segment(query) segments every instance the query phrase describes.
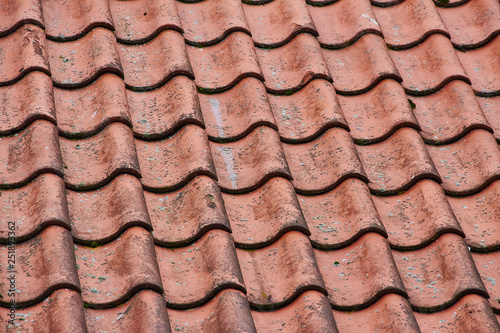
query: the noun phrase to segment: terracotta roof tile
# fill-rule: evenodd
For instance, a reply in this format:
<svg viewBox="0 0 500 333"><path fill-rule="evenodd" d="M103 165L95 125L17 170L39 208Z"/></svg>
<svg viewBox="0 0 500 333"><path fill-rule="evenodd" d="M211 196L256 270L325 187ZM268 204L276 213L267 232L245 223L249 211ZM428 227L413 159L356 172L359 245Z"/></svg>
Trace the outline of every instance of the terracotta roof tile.
<svg viewBox="0 0 500 333"><path fill-rule="evenodd" d="M182 246L189 244L203 236L207 232L212 229L221 229L229 232L231 231L220 190L215 180L206 176L197 176L183 187L176 191L163 194L144 192L149 213L153 227L153 236L156 244L167 247Z"/></svg>
<svg viewBox="0 0 500 333"><path fill-rule="evenodd" d="M4 2L0 5L0 37L9 35L23 25L30 24L39 25L37 26L44 27L44 21L42 15L42 8L39 0L30 0L26 1Z"/></svg>
<svg viewBox="0 0 500 333"><path fill-rule="evenodd" d="M253 39L257 47L268 48L281 46L287 44L296 36L301 33L308 33L314 36L318 36L318 33L309 13L307 4L301 1L289 2L285 0L277 0L267 2L262 5L243 5L243 7Z"/></svg>
<svg viewBox="0 0 500 333"><path fill-rule="evenodd" d="M7 137L0 137L0 176L0 189L13 188L24 186L39 175L48 172L62 176L63 170L56 127L51 123L44 120L38 120L33 123L24 130L20 132Z"/></svg>
<svg viewBox="0 0 500 333"><path fill-rule="evenodd" d="M232 33L238 31L250 34L244 11L242 5L239 1L220 0L218 1L190 1L176 1L179 14L180 20L184 29L184 37L189 45L207 46L217 44Z"/></svg>
<svg viewBox="0 0 500 333"><path fill-rule="evenodd" d="M162 30L175 30L183 33L177 11L175 0L132 1L126 2L118 0L110 0L109 5L116 30L116 37L118 42L126 44L136 44L148 42L156 37Z"/></svg>
<svg viewBox="0 0 500 333"><path fill-rule="evenodd" d="M95 27L101 27L114 30L110 11L108 1L104 0L84 0L80 2L58 0L54 1L46 0L42 0L42 5L47 37L48 39L60 41L65 41L76 40L82 37Z"/></svg>
<svg viewBox="0 0 500 333"><path fill-rule="evenodd" d="M436 6L439 7L448 8L460 6L470 1L471 0L433 0ZM403 1L405 0L401 0Z"/></svg>
<svg viewBox="0 0 500 333"><path fill-rule="evenodd" d="M165 299L169 308L180 309L187 309L199 306L206 303L224 289L235 289L246 293L232 238L227 232L220 230L211 230L195 243L179 248L171 248L155 247L159 266L165 292Z"/></svg>
<svg viewBox="0 0 500 333"><path fill-rule="evenodd" d="M343 129L337 128L329 129L329 130L313 141L302 144L283 144L283 148L288 161L293 178L293 183L298 193L305 194L311 194L324 193L334 188L347 178L357 178L368 182L365 172L357 154L355 146L348 132Z"/></svg>
<svg viewBox="0 0 500 333"><path fill-rule="evenodd" d="M382 7L388 7L397 5L405 1L406 0L371 0L371 2L373 6ZM464 0L467 1L469 0ZM436 0L438 1L440 0Z"/></svg>
<svg viewBox="0 0 500 333"><path fill-rule="evenodd" d="M497 284L496 281L500 279L500 259L499 252L493 252L484 254L476 253L472 253L473 258L476 266L481 276L483 282L490 297L489 301L491 306L495 312L500 312L500 288Z"/></svg>
<svg viewBox="0 0 500 333"><path fill-rule="evenodd" d="M305 142L316 138L326 130L333 127L339 127L349 130L343 115L333 86L330 82L321 79L311 81L299 91L292 95L269 95L269 100L277 123L279 128L279 133L282 141L292 143Z"/></svg>
<svg viewBox="0 0 500 333"><path fill-rule="evenodd" d="M310 240L314 247L327 250L341 248L350 245L363 235L371 232L378 233L387 238L387 233L379 218L375 207L372 200L367 185L360 180L355 178L351 178L346 180L333 190L325 194L312 196L298 195L300 204L311 233Z"/></svg>
<svg viewBox="0 0 500 333"><path fill-rule="evenodd" d="M237 249L238 257L244 279L247 286L247 296L250 303L255 309L271 309L283 307L291 303L307 290L316 290L326 294L326 289L316 262L315 257L307 236L296 231L290 231L268 247L250 251Z"/></svg>
<svg viewBox="0 0 500 333"><path fill-rule="evenodd" d="M366 34L352 45L342 49L336 50L329 50L323 49L323 53L331 73L337 93L344 95L355 95L368 92L381 81L389 78L400 82L401 78L399 73L389 55L384 41L380 36L372 34Z"/></svg>
<svg viewBox="0 0 500 333"><path fill-rule="evenodd" d="M232 228L236 246L243 248L257 248L270 245L283 235L292 230L300 231L306 235L310 234L295 194L294 189L290 181L279 177L275 177L266 182L263 186L247 194L235 195L227 194L223 194L224 201L229 219Z"/></svg>
<svg viewBox="0 0 500 333"><path fill-rule="evenodd" d="M132 227L124 232L120 237L110 243L97 247L91 247L76 245L74 250L81 288L83 301L91 308L105 308L115 306L125 302L140 290L148 289L163 293L162 283L155 258L155 250L151 235L141 227Z"/></svg>
<svg viewBox="0 0 500 333"><path fill-rule="evenodd" d="M244 77L253 77L264 80L251 37L245 33L239 32L234 32L221 42L213 46L203 47L186 46L196 79L195 82L200 92L205 93L215 93L227 90L233 87Z"/></svg>
<svg viewBox="0 0 500 333"><path fill-rule="evenodd" d="M311 34L299 34L295 38L285 45L278 48L270 49L256 49L257 53L264 75L266 81L264 83L268 91L275 94L290 94L303 88L309 81L319 78L332 82L331 76L317 40Z"/></svg>
<svg viewBox="0 0 500 333"><path fill-rule="evenodd" d="M252 77L244 78L229 90L218 94L198 94L203 115L207 128L206 130L210 140L218 142L232 141L237 140L247 135L257 127L264 125L277 130L277 126L267 98L267 94L263 82Z"/></svg>
<svg viewBox="0 0 500 333"><path fill-rule="evenodd" d="M290 171L277 133L272 129L266 126L262 126L255 129L244 138L238 141L229 143L210 143L216 169L219 180L219 184L223 191L230 193L245 193L253 190L259 187L270 178L277 176L283 177L287 179L291 179Z"/></svg>
<svg viewBox="0 0 500 333"><path fill-rule="evenodd" d="M369 0L363 0L354 2L344 1L335 1L331 4L323 6L309 6L308 9L318 29L319 34L318 39L322 47L330 49L339 49L350 45L354 43L363 35L370 33L382 36L379 25L372 10ZM333 27L331 22L337 22Z"/></svg>
<svg viewBox="0 0 500 333"><path fill-rule="evenodd" d="M452 305L465 295L473 293L487 298L487 292L480 278L465 241L459 236L447 233L443 235L425 248L408 252L393 251L393 256L408 293L410 302L414 310L421 312L435 312L446 308Z"/></svg>
<svg viewBox="0 0 500 333"><path fill-rule="evenodd" d="M394 293L406 297L406 291L393 259L387 242L383 237L375 233L368 233L349 246L335 251L329 251L315 250L317 264L325 282L328 293L328 297L332 306L336 310L351 311L365 308L376 302L382 296L389 293Z"/></svg>
<svg viewBox="0 0 500 333"><path fill-rule="evenodd" d="M64 171L64 177L66 184L70 189L77 190L90 190L95 189L110 182L113 178L120 174L125 173L131 174L137 177L141 176L133 139L132 131L125 125L121 123L112 123L101 132L90 138L75 140L60 138L61 149Z"/></svg>
<svg viewBox="0 0 500 333"><path fill-rule="evenodd" d="M477 97L480 106L486 118L491 126L493 130L494 137L495 137L498 143L500 143L500 95L495 97Z"/></svg>
<svg viewBox="0 0 500 333"><path fill-rule="evenodd" d="M143 177L142 182L145 190L156 192L166 192L175 190L180 188L197 175L206 175L216 179L215 170L210 153L210 148L206 134L200 127L193 125L186 125L173 135L165 139L151 142L147 141L137 140L135 145Z"/></svg>

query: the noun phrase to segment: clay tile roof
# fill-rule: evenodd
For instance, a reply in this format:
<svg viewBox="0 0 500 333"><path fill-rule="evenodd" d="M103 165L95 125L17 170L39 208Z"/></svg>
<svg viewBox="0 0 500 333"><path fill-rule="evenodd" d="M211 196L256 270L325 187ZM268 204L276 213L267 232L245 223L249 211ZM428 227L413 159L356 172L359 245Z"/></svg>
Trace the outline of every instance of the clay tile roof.
<svg viewBox="0 0 500 333"><path fill-rule="evenodd" d="M291 332L500 332L500 2L494 0L84 0L0 0L0 276L0 332Z"/></svg>

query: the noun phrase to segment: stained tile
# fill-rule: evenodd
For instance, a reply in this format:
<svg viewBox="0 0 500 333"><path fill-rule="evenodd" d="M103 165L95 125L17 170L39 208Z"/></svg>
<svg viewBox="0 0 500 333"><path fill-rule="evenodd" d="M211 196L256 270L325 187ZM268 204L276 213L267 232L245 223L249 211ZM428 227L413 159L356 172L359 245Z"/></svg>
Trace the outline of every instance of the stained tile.
<svg viewBox="0 0 500 333"><path fill-rule="evenodd" d="M178 15L175 0L132 1L131 2L116 0L111 0L109 4L115 27L116 38L120 43L131 44L135 44L144 43L153 39L163 30L175 30L183 33Z"/></svg>
<svg viewBox="0 0 500 333"><path fill-rule="evenodd" d="M372 145L362 146L356 146L360 158L367 173L369 181L368 185L371 191L378 194L389 195L396 194L411 188L414 184L423 179L431 179L441 184L441 180L431 159L431 157L418 133L414 129L406 128L402 128L386 140Z"/></svg>
<svg viewBox="0 0 500 333"><path fill-rule="evenodd" d="M292 95L269 95L269 100L276 120L278 124L280 137L282 141L292 143L309 141L315 138L328 129L334 127L339 127L349 130L346 122L344 118L333 86L330 82L323 80L313 80L299 91Z"/></svg>
<svg viewBox="0 0 500 333"><path fill-rule="evenodd" d="M216 169L219 180L219 184L225 192L232 193L243 193L251 191L257 188L270 178L277 176L283 177L287 179L291 179L290 172L278 135L272 128L262 126L257 128L245 137L238 141L229 143L210 143Z"/></svg>
<svg viewBox="0 0 500 333"><path fill-rule="evenodd" d="M9 85L18 81L28 73L34 71L39 71L44 73L50 75L49 63L45 43L45 36L41 27L30 24L25 24L11 34L0 39L0 48L2 51L0 54L0 86Z"/></svg>
<svg viewBox="0 0 500 333"><path fill-rule="evenodd" d="M186 185L177 191L164 194L158 194L144 191L144 194L153 226L154 230L152 234L156 244L167 247L174 247L181 246L192 243L201 237L210 230L215 229L221 229L231 233L231 229L229 224L220 190L215 180L206 176L197 176Z"/></svg>
<svg viewBox="0 0 500 333"><path fill-rule="evenodd" d="M156 89L164 84L176 75L184 75L191 79L194 79L193 71L189 62L182 36L179 32L171 30L167 30L161 32L152 40L144 44L136 45L119 45L118 50L123 67L125 76L125 83L128 89L135 91L143 91Z"/></svg>
<svg viewBox="0 0 500 333"><path fill-rule="evenodd" d="M478 253L472 253L473 258L476 266L481 276L483 282L490 297L489 302L491 306L495 312L500 312L500 288L495 281L500 280L500 252L495 252L482 254Z"/></svg>
<svg viewBox="0 0 500 333"><path fill-rule="evenodd" d="M47 37L53 40L64 41L75 40L80 38L96 27L102 27L110 30L114 30L111 15L109 8L108 1L104 0L84 0L79 2L58 0L54 1L48 0L42 0L43 13Z"/></svg>
<svg viewBox="0 0 500 333"><path fill-rule="evenodd" d="M480 47L486 44L500 33L500 7L497 0L480 0L478 1L469 1L460 6L452 8L438 8L439 14L446 25L451 35L451 40L454 45L462 49L471 49Z"/></svg>
<svg viewBox="0 0 500 333"><path fill-rule="evenodd" d="M69 230L71 229L69 221L64 188L64 181L59 177L51 173L47 173L39 176L33 181L22 188L10 190L2 190L0 197L0 242L7 243L10 236L17 241L23 241L31 238L42 230L51 225L59 225Z"/></svg>
<svg viewBox="0 0 500 333"><path fill-rule="evenodd" d="M316 291L306 291L293 302L289 305L281 309L269 312L261 312L253 311L252 315L256 325L258 332L295 332L299 333L316 332L329 332L334 333L338 332L332 313L330 305L326 297L322 294Z"/></svg>
<svg viewBox="0 0 500 333"><path fill-rule="evenodd" d="M24 128L36 120L43 119L56 123L51 80L46 74L36 71L28 74L22 79L18 83L0 88L0 99L3 103L0 103L0 135L2 136L11 134Z"/></svg>
<svg viewBox="0 0 500 333"><path fill-rule="evenodd" d="M65 174L64 177L67 187L74 190L87 190L96 189L103 185L109 183L117 174L127 173L140 178L141 176L136 153L134 147L134 142L132 132L127 126L121 123L112 123L101 132L94 136L86 139L73 140L64 138L60 138L62 160Z"/></svg>
<svg viewBox="0 0 500 333"><path fill-rule="evenodd" d="M217 1L203 1L199 2L195 1L177 2L177 6L179 13L180 21L184 30L184 37L189 45L193 45L206 46L216 44L234 32L238 31L250 34L241 2L237 1L223 0Z"/></svg>
<svg viewBox="0 0 500 333"><path fill-rule="evenodd" d="M395 332L421 333L410 306L405 298L399 295L391 293L382 297L373 305L363 310L351 312L345 312L333 310L334 315L340 332Z"/></svg>
<svg viewBox="0 0 500 333"><path fill-rule="evenodd" d="M28 128L23 131L7 137L0 138L0 164L2 167L0 170L0 189L15 188L23 186L38 176L43 173L53 173L62 177L63 173L56 126L51 123L44 120L39 120L32 123Z"/></svg>
<svg viewBox="0 0 500 333"><path fill-rule="evenodd" d="M84 137L96 134L102 130L112 122L121 122L128 126L132 125L129 114L125 90L125 86L122 79L112 74L104 74L94 82L88 86L83 88L69 90L57 88L54 89L54 99L59 131L63 136L72 138L77 137Z"/></svg>
<svg viewBox="0 0 500 333"><path fill-rule="evenodd" d="M51 295L54 290L65 288L81 291L75 264L75 259L72 249L72 241L70 231L58 226L52 226L45 229L36 236L23 243L4 245L0 247L0 272L5 278L0 281L0 293L5 296L0 299L0 304L4 307L8 307L11 299L15 299L16 305L21 308L39 303ZM10 291L13 281L6 277L14 276L15 292ZM8 256L14 251L16 259L14 265Z"/></svg>
<svg viewBox="0 0 500 333"><path fill-rule="evenodd" d="M267 309L279 308L291 303L307 290L314 290L326 293L326 289L317 266L312 248L306 235L296 231L292 231L287 233L271 245L267 247L253 251L237 249L238 257L242 272L247 288L247 296L250 303L254 308Z"/></svg>
<svg viewBox="0 0 500 333"><path fill-rule="evenodd" d="M67 88L77 88L85 86L96 80L99 76L105 73L113 73L123 78L123 72L116 46L116 42L114 34L110 30L103 28L96 28L79 40L64 43L47 40L47 47L52 75L52 79L56 87Z"/></svg>
<svg viewBox="0 0 500 333"><path fill-rule="evenodd" d="M408 252L401 252L393 250L394 259L409 295L409 300L414 310L421 312L435 312L446 308L455 303L463 296L467 294L477 294L487 298L486 291L472 259L466 243L460 236L448 233L443 235L425 248Z"/></svg>
<svg viewBox="0 0 500 333"><path fill-rule="evenodd" d="M308 196L298 195L300 204L311 233L310 239L314 247L327 250L332 249L341 248L351 244L365 234L371 232L378 233L387 238L387 233L379 218L368 189L365 183L358 179L352 178L345 181L332 191L325 194L313 196Z"/></svg>
<svg viewBox="0 0 500 333"><path fill-rule="evenodd" d="M78 292L68 289L60 289L55 291L49 296L39 303L29 307L15 310L15 324L13 325L7 321L11 320L10 313L10 308L0 307L0 326L7 332L42 332L48 329L56 329L62 332L69 332L82 333L86 332L85 320L83 310L83 303L81 297Z"/></svg>
<svg viewBox="0 0 500 333"><path fill-rule="evenodd" d="M465 52L457 52L459 58L472 83L472 88L477 96L486 97L496 96L500 95L500 56L497 51L500 47L500 36L498 36L486 45L478 49L472 50Z"/></svg>
<svg viewBox="0 0 500 333"><path fill-rule="evenodd" d="M155 251L151 235L141 227L133 227L124 232L121 236L112 242L95 248L77 245L74 250L79 277L82 287L82 299L90 308L97 307L109 307L124 303L140 290L147 289L162 293L163 289L157 264L155 260Z"/></svg>
<svg viewBox="0 0 500 333"><path fill-rule="evenodd" d="M496 181L477 194L463 197L453 197L449 196L448 200L456 217L464 231L468 245L476 251L490 251L500 249L500 226L499 222L500 210L500 181Z"/></svg>
<svg viewBox="0 0 500 333"><path fill-rule="evenodd" d="M462 81L457 80L449 83L439 91L430 95L419 97L411 97L414 107L413 111L422 129L421 135L426 143L433 144L442 144L455 141L463 136L472 130L480 128L490 131L492 130L480 107L474 97L474 93L469 85Z"/></svg>
<svg viewBox="0 0 500 333"><path fill-rule="evenodd" d="M264 86L262 82L254 78L244 78L231 89L218 94L199 94L199 98L203 115L208 130L206 130L210 140L219 142L232 141L237 140L245 136L258 126L269 126L277 131L277 126L267 98L267 94Z"/></svg>
<svg viewBox="0 0 500 333"><path fill-rule="evenodd" d="M309 34L299 34L288 43L281 47L273 49L256 49L259 60L262 66L265 80L264 84L269 92L275 94L290 94L301 89L312 80L320 78L332 82L332 78L322 53L321 48L316 38Z"/></svg>
<svg viewBox="0 0 500 333"><path fill-rule="evenodd" d="M169 309L169 314L171 326L174 331L178 331L186 333L206 333L217 332L254 333L256 331L246 296L239 291L228 289L222 291L206 304L197 308L184 311Z"/></svg>
<svg viewBox="0 0 500 333"><path fill-rule="evenodd" d="M401 77L389 55L384 41L380 36L372 34L366 34L360 38L357 42L350 46L339 50L329 50L323 49L323 53L333 78L334 84L338 94L347 95L356 95L369 91L381 81L385 79L392 79L401 82Z"/></svg>
<svg viewBox="0 0 500 333"><path fill-rule="evenodd" d="M397 130L403 127L407 127L419 129L419 127L406 96L404 90L400 84L393 80L383 80L375 86L369 91L360 95L352 96L345 96L339 95L339 101L344 115L349 125L351 135L357 144L362 144L375 143L385 140Z"/></svg>
<svg viewBox="0 0 500 333"><path fill-rule="evenodd" d="M495 316L488 303L484 298L476 295L467 295L462 298L456 303L449 308L443 311L429 314L419 313L414 313L422 332L461 333L467 333L475 331L489 333L500 332L500 324L495 320Z"/></svg>
<svg viewBox="0 0 500 333"><path fill-rule="evenodd" d="M373 200L383 224L387 230L389 243L393 248L401 250L410 250L423 247L429 244L443 234L448 233L453 233L465 237L463 232L455 217L451 208L448 204L444 192L439 184L429 180L422 180L405 192L394 196L386 197L381 197L373 196Z"/></svg>
<svg viewBox="0 0 500 333"><path fill-rule="evenodd" d="M120 306L107 309L95 309L89 308L85 309L85 316L87 327L89 332L142 332L148 333L159 332L171 333L170 325L163 297L156 292L148 290L144 290L139 292L128 301Z"/></svg>
<svg viewBox="0 0 500 333"><path fill-rule="evenodd" d="M221 42L215 45L207 47L202 47L186 46L190 61L193 67L194 74L196 78L195 82L200 93L215 93L227 90L234 86L244 77L254 77L264 81L252 39L249 35L241 32L234 32Z"/></svg>
<svg viewBox="0 0 500 333"><path fill-rule="evenodd" d="M136 147L140 165L143 176L142 181L144 189L153 192L166 192L175 190L180 188L197 175L206 175L216 179L215 170L211 155L207 136L203 129L194 125L186 125L173 135L163 140L151 142L146 141L136 140Z"/></svg>
<svg viewBox="0 0 500 333"><path fill-rule="evenodd" d="M359 0L354 2L344 1L330 1L334 4L323 6L309 6L309 11L318 30L319 34L318 39L322 47L332 49L338 49L349 46L357 41L362 36L369 33L376 34L382 36L379 25L372 10L369 0Z"/></svg>
<svg viewBox="0 0 500 333"><path fill-rule="evenodd" d="M493 130L493 134L499 144L500 142L500 95L495 97L477 97L480 106L488 122L491 126Z"/></svg>
<svg viewBox="0 0 500 333"><path fill-rule="evenodd" d="M390 293L395 293L406 297L406 292L391 255L389 246L383 237L375 233L367 233L354 243L346 248L333 251L314 250L318 266L327 287L329 301L334 309L345 311L359 310L369 306L379 300L381 296Z"/></svg>
<svg viewBox="0 0 500 333"><path fill-rule="evenodd" d="M470 84L470 81L463 67L461 66L460 61L449 39L441 34L435 34L430 36L418 46L405 50L397 51L389 50L390 54L403 78L402 84L408 94L417 96L430 94L437 91L443 87L449 82L455 80L461 80Z"/></svg>
<svg viewBox="0 0 500 333"><path fill-rule="evenodd" d="M283 144L283 148L293 177L293 185L298 193L307 195L311 194L324 193L334 188L347 178L357 178L367 182L367 178L357 154L355 146L348 132L343 129L337 128L329 129L329 130L313 141L302 144Z"/></svg>
<svg viewBox="0 0 500 333"><path fill-rule="evenodd" d="M432 0L411 0L405 1L398 5L384 8L374 6L373 9L379 22L387 44L393 49L406 49L414 47L421 43L432 34L441 34L449 38L450 36L447 29L440 16Z"/></svg>
<svg viewBox="0 0 500 333"><path fill-rule="evenodd" d="M184 76L175 76L163 86L155 90L144 92L135 92L131 90L127 90L128 103L130 110L134 131L134 135L138 138L146 140L160 139L171 135L187 124L193 124L204 127L202 114L200 108L195 85L191 80Z"/></svg>
<svg viewBox="0 0 500 333"><path fill-rule="evenodd" d="M223 197L230 223L233 230L233 236L235 240L236 246L244 248L257 248L269 245L289 231L294 230L302 232L306 235L310 235L308 228L303 216L293 187L291 182L280 177L275 177L266 182L263 186L247 194L238 195L224 194Z"/></svg>
<svg viewBox="0 0 500 333"><path fill-rule="evenodd" d="M305 1L299 1L289 2L285 0L274 0L261 5L243 5L243 7L253 39L257 47L261 47L265 48L282 46L288 43L296 36L301 33L308 33L314 36L319 36L315 26L309 14L308 7Z"/></svg>
<svg viewBox="0 0 500 333"><path fill-rule="evenodd" d="M72 232L73 236L78 243L89 245L92 243L104 243L116 238L127 229L133 226L140 226L148 230L152 229L140 181L133 176L124 174L118 176L105 186L97 190L93 191L78 192L70 190L66 191L69 215L72 227Z"/></svg>
<svg viewBox="0 0 500 333"><path fill-rule="evenodd" d="M168 307L181 310L196 307L206 303L224 289L235 289L245 293L245 289L242 276L239 267L232 238L227 232L220 230L211 230L195 243L181 248L171 248L155 247L165 292L164 296Z"/></svg>
<svg viewBox="0 0 500 333"><path fill-rule="evenodd" d="M44 28L40 0L28 0L28 1L18 2L5 2L0 5L0 37L2 37L10 34L16 30L21 26L27 24L33 24Z"/></svg>
<svg viewBox="0 0 500 333"><path fill-rule="evenodd" d="M480 129L472 131L458 141L444 146L432 146L428 145L427 149L443 181L442 185L447 194L460 196L473 194L480 191L485 188L495 180L500 178L500 153L495 140L489 132Z"/></svg>

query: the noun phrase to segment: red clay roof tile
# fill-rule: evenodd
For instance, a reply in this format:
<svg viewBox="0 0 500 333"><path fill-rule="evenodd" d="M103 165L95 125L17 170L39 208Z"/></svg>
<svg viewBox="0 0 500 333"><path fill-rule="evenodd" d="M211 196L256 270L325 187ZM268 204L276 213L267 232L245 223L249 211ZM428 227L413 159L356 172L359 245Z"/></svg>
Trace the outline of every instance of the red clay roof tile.
<svg viewBox="0 0 500 333"><path fill-rule="evenodd" d="M44 21L42 15L42 10L40 0L29 0L25 1L19 1L3 2L0 6L0 37L6 36L12 33L23 25L30 24L38 25L43 28L44 26Z"/></svg>
<svg viewBox="0 0 500 333"><path fill-rule="evenodd" d="M490 253L472 253L473 258L476 266L481 276L483 282L490 297L489 301L491 306L495 312L500 312L500 286L497 286L497 280L500 280L500 259L499 252L492 252Z"/></svg>
<svg viewBox="0 0 500 333"><path fill-rule="evenodd" d="M486 118L491 126L493 130L493 134L499 144L500 144L500 95L495 97L477 97L480 106Z"/></svg>

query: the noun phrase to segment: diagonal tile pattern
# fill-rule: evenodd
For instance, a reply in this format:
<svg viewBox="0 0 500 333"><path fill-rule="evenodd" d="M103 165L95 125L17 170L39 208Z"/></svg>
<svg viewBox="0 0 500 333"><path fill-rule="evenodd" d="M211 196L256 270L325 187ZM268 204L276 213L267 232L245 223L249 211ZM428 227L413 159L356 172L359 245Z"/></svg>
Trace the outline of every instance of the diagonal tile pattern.
<svg viewBox="0 0 500 333"><path fill-rule="evenodd" d="M15 281L0 279L0 332L105 332L500 332L500 148L500 5L497 0L241 0L140 0L130 1L108 0L4 0L0 5L0 270L2 277L15 274ZM9 321L11 299L17 303L14 324ZM14 252L16 257L15 271L8 260Z"/></svg>

